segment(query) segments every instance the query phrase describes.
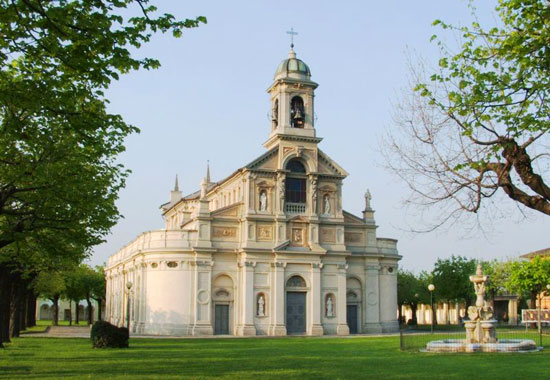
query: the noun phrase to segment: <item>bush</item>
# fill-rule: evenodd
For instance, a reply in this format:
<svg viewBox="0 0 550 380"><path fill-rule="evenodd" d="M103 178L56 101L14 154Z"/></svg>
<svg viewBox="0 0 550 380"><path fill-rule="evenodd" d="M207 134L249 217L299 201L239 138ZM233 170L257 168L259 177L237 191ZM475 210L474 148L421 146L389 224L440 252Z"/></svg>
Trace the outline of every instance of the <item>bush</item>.
<svg viewBox="0 0 550 380"><path fill-rule="evenodd" d="M125 327L117 327L105 321L96 321L92 327L91 332L91 337L94 348L127 348L129 345L129 330Z"/></svg>

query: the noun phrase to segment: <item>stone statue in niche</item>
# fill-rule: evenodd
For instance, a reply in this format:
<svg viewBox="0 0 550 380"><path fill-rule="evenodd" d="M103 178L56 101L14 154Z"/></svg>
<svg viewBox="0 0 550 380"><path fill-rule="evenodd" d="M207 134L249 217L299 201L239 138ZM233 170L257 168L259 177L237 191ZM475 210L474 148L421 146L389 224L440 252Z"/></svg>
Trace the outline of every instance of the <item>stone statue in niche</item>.
<svg viewBox="0 0 550 380"><path fill-rule="evenodd" d="M324 196L324 211L323 209L324 214L328 214L331 212L330 197L328 194Z"/></svg>
<svg viewBox="0 0 550 380"><path fill-rule="evenodd" d="M267 211L267 197L265 189L260 192L259 203L260 201L260 211Z"/></svg>
<svg viewBox="0 0 550 380"><path fill-rule="evenodd" d="M265 303L263 295L259 295L261 296L258 299L258 304L257 308L258 312L258 316L262 317L265 316L265 310L264 305L265 307Z"/></svg>
<svg viewBox="0 0 550 380"><path fill-rule="evenodd" d="M333 303L332 298L330 295L328 298L327 296L326 307L326 316L328 317L332 317L334 316Z"/></svg>

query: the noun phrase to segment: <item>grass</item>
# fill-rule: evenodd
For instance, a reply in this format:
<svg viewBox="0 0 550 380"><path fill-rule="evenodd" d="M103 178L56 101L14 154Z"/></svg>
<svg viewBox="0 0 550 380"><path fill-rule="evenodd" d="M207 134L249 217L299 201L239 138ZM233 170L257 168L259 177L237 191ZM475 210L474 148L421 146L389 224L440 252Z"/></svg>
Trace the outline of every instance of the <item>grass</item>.
<svg viewBox="0 0 550 380"><path fill-rule="evenodd" d="M46 338L26 337L16 339L0 352L0 378L24 378L57 379L61 378L126 379L148 378L199 379L217 378L226 379L386 379L461 379L468 378L507 379L550 378L550 370L546 364L550 357L550 351L522 354L430 354L410 351L400 352L398 337L313 338L305 337L266 339L131 339L131 347L127 349L92 349L89 339L67 338Z"/></svg>

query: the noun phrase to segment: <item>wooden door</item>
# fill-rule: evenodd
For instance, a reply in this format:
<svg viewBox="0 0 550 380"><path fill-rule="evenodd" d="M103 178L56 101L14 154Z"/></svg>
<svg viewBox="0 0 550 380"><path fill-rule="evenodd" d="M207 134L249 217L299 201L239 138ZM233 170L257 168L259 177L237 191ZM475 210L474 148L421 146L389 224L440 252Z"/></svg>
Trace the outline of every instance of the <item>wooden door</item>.
<svg viewBox="0 0 550 380"><path fill-rule="evenodd" d="M306 332L306 292L287 292L286 319L287 334L298 334Z"/></svg>
<svg viewBox="0 0 550 380"><path fill-rule="evenodd" d="M214 333L217 335L229 335L229 305L215 305L215 326Z"/></svg>

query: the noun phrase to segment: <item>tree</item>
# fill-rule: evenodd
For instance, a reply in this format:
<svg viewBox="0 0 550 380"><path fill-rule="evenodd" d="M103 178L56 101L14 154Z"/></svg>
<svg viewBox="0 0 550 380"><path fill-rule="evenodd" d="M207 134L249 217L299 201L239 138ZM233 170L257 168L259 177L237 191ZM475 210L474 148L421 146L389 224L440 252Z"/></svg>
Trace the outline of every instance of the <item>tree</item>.
<svg viewBox="0 0 550 380"><path fill-rule="evenodd" d="M115 159L124 149L124 138L138 129L124 122L122 116L108 113L105 91L112 81L133 70L159 68L159 62L151 57L137 58L130 52L150 41L152 34L170 32L178 38L184 30L206 22L205 17L178 21L170 14L158 14L148 0L116 0L78 1L0 0L0 139L0 281L13 282L11 276L28 273L36 277L43 268L34 268L35 262L17 253L29 251L12 248L17 244L32 246L40 253L45 250L56 260L55 240L63 241L60 257L73 261L64 254L87 255L91 246L100 243L119 217L115 202L128 173ZM10 338L5 333L11 299L0 287L0 344ZM18 282L12 286L18 289L22 285Z"/></svg>
<svg viewBox="0 0 550 380"><path fill-rule="evenodd" d="M411 272L399 269L398 274L398 285L397 283L399 321L402 321L401 309L403 305L409 305L412 313L412 319L411 324L416 325L417 321L416 313L418 305L422 303L427 304L430 302L430 297L428 289L429 281L429 276L427 273L423 272L418 276Z"/></svg>
<svg viewBox="0 0 550 380"><path fill-rule="evenodd" d="M440 48L439 70L429 76L423 65L412 64L410 88L395 108L394 119L398 132L389 133L385 154L388 167L411 188L410 203L416 206L438 209L440 214L427 229L436 228L447 222L460 219L468 214L483 211L490 216L503 211L498 196L507 197L518 205L550 216L549 157L547 153L550 104L550 55L547 50L550 37L550 6L547 0L500 0L496 9L500 17L500 26L484 30L476 21L469 27L457 28L438 20L433 23L462 34L463 44L455 55L450 48L435 36Z"/></svg>
<svg viewBox="0 0 550 380"><path fill-rule="evenodd" d="M76 311L75 314L75 322L78 326L79 320L79 310L78 310L80 301L84 299L86 294L84 287L82 283L82 271L78 268L75 270L65 272L65 285L64 297L73 302L74 302ZM70 317L70 324L72 324L72 314Z"/></svg>
<svg viewBox="0 0 550 380"><path fill-rule="evenodd" d="M102 320L102 306L106 299L106 283L104 270L104 266L96 266L94 269L91 296L97 303L98 308L97 311L98 315L97 319L98 321Z"/></svg>
<svg viewBox="0 0 550 380"><path fill-rule="evenodd" d="M535 309L536 305L535 302L546 289L546 285L550 284L550 258L537 256L529 261L516 261L511 263L509 267L510 271L508 279L506 283L509 289L518 294L528 293L530 295L531 303L530 307Z"/></svg>
<svg viewBox="0 0 550 380"><path fill-rule="evenodd" d="M483 262L483 273L489 276L489 281L487 287L487 292L493 302L496 296L509 294L512 292L507 288L507 283L509 278L510 272L511 261L504 261L495 260L487 262Z"/></svg>
<svg viewBox="0 0 550 380"><path fill-rule="evenodd" d="M58 272L53 271L51 272L41 272L39 276L36 279L34 286L37 293L43 297L50 299L53 304L54 312L52 320L52 324L56 326L58 325L59 313L59 300L65 291L65 283L63 275Z"/></svg>
<svg viewBox="0 0 550 380"><path fill-rule="evenodd" d="M469 280L469 276L475 274L476 268L476 261L465 257L452 255L450 258L446 259L439 258L436 262L432 274L432 279L435 286L435 295L438 301L457 302L463 301L468 306L475 296L474 292L474 288L472 284Z"/></svg>

